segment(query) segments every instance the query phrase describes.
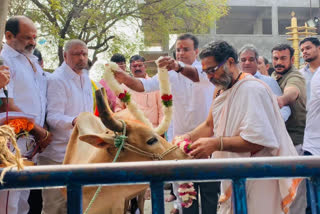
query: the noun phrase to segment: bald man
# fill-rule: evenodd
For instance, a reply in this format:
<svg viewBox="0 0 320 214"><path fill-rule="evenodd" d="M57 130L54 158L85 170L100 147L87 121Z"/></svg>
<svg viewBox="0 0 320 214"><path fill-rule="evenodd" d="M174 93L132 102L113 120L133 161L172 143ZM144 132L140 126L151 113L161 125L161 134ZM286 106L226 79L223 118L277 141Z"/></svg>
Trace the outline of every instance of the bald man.
<svg viewBox="0 0 320 214"><path fill-rule="evenodd" d="M45 75L36 58L32 53L36 45L37 30L32 20L24 16L13 16L6 22L5 33L6 43L1 52L1 57L3 58L4 64L10 68L10 73L11 79L7 87L8 93L8 111L20 112L35 115L35 124L28 137L21 137L17 142L23 156L30 159L36 147L41 153L51 141L51 134L43 126L45 121L46 105L46 96L47 84ZM12 214L27 214L29 210L29 206L27 201L29 194L29 190L21 191L0 191L0 213L5 212ZM0 105L0 111L3 112L7 111L7 101L6 96L1 89L0 96L4 105Z"/></svg>

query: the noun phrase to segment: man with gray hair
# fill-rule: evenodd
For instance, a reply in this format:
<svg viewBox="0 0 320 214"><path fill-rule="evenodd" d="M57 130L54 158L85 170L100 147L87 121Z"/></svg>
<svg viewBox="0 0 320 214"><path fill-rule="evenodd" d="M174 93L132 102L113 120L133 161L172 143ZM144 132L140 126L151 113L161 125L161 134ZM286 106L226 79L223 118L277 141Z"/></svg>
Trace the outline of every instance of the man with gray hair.
<svg viewBox="0 0 320 214"><path fill-rule="evenodd" d="M256 78L262 81L268 85L276 96L281 96L282 94L281 88L279 86L276 81L272 78L268 76L262 75L258 70L258 61L259 55L257 50L253 45L249 44L247 44L241 48L238 54L240 61L240 67L242 71L246 73L250 73L252 75ZM287 121L291 113L289 106L283 106L280 111L284 121Z"/></svg>
<svg viewBox="0 0 320 214"><path fill-rule="evenodd" d="M53 74L49 76L48 81L47 97L48 101L47 108L47 122L53 135L53 140L51 144L44 152L39 155L39 163L42 165L52 165L61 164L63 161L68 141L78 116L82 112L93 112L93 98L91 88L91 83L87 73L82 70L87 67L88 57L88 49L85 43L80 40L75 39L67 42L64 48L64 62ZM44 189L42 194L43 198L43 209L42 214L46 214L67 213L66 202L59 189Z"/></svg>

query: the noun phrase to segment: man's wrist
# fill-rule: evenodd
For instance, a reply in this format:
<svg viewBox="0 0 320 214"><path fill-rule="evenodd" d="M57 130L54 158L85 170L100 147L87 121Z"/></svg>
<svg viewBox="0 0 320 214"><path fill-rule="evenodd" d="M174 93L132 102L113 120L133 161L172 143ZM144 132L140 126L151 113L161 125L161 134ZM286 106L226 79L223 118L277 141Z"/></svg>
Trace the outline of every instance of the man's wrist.
<svg viewBox="0 0 320 214"><path fill-rule="evenodd" d="M176 72L179 73L183 71L185 67L185 63L181 62L182 61L177 61L178 63L178 70L177 68Z"/></svg>

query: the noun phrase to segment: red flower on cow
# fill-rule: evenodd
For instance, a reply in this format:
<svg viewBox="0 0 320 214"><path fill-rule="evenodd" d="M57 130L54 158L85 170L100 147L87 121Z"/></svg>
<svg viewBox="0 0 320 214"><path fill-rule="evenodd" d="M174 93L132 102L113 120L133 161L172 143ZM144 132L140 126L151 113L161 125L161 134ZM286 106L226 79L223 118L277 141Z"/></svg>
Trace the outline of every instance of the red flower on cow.
<svg viewBox="0 0 320 214"><path fill-rule="evenodd" d="M122 102L127 103L129 102L131 97L130 93L128 93L125 89L124 92L119 94L118 97Z"/></svg>
<svg viewBox="0 0 320 214"><path fill-rule="evenodd" d="M172 94L168 95L170 94L163 94L161 97L163 105L166 105L164 106L168 107L172 106Z"/></svg>

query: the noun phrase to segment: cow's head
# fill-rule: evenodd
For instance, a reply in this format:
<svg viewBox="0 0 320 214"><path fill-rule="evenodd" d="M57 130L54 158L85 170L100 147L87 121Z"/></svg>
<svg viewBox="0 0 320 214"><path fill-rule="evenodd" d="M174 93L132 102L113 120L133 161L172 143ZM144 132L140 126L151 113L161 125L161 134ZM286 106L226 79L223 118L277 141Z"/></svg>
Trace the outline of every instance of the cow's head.
<svg viewBox="0 0 320 214"><path fill-rule="evenodd" d="M127 138L124 148L121 152L118 161L144 161L154 159L160 159L159 156L163 155L163 159L167 160L174 159L185 159L189 157L181 150L174 147L151 129L139 121L133 119L133 116L127 115L128 116L113 114L106 100L106 97L104 89L96 91L96 95L97 105L101 121L106 128L103 132L99 133L83 135L79 137L79 139L88 143L95 147L104 149L113 157L115 156L117 149L114 142L116 133L121 135L126 125L126 134Z"/></svg>

